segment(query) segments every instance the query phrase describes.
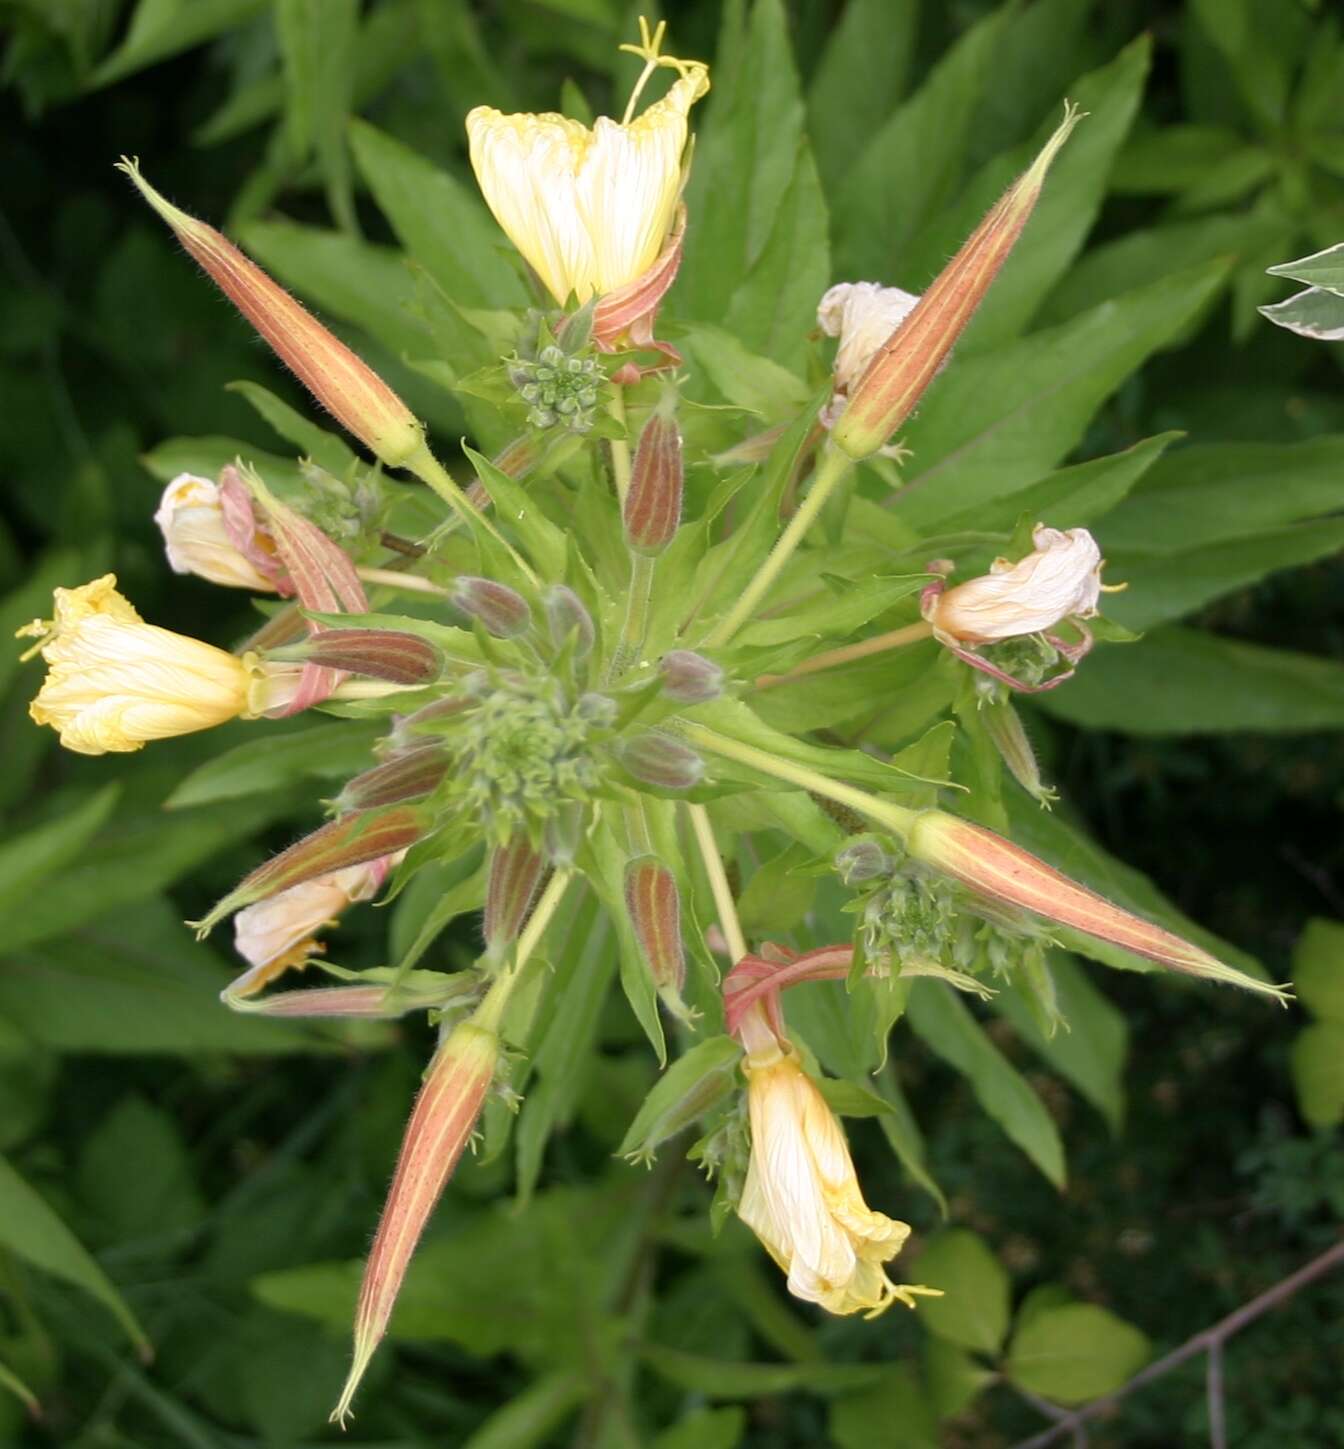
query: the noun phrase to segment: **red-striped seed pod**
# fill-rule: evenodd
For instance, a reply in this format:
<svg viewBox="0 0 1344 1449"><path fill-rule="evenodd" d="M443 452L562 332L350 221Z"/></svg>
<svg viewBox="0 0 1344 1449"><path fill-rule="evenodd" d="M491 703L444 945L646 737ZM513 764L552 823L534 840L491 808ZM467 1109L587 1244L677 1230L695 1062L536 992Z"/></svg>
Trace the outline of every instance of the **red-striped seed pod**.
<svg viewBox="0 0 1344 1449"><path fill-rule="evenodd" d="M545 870L543 858L531 845L525 836L516 836L503 845L496 846L491 852L486 896L483 917L483 933L489 955L497 957L514 943L528 914Z"/></svg>
<svg viewBox="0 0 1344 1449"><path fill-rule="evenodd" d="M643 957L659 992L669 993L678 1000L685 981L686 967L681 932L680 893L672 872L654 856L644 855L627 863L624 878L624 894L626 909Z"/></svg>
<svg viewBox="0 0 1344 1449"><path fill-rule="evenodd" d="M432 684L442 676L444 660L440 650L421 636L402 631L375 629L325 629L301 644L274 651L275 657L294 658L338 670L411 686Z"/></svg>
<svg viewBox="0 0 1344 1449"><path fill-rule="evenodd" d="M338 814L419 799L431 793L442 781L451 761L450 754L433 741L421 741L415 747L396 753L384 762L365 771L348 781L334 802Z"/></svg>
<svg viewBox="0 0 1344 1449"><path fill-rule="evenodd" d="M623 506L623 521L628 545L634 552L655 556L667 546L675 535L681 520L684 475L681 436L673 416L661 408L652 414L642 432L635 452L630 483Z"/></svg>

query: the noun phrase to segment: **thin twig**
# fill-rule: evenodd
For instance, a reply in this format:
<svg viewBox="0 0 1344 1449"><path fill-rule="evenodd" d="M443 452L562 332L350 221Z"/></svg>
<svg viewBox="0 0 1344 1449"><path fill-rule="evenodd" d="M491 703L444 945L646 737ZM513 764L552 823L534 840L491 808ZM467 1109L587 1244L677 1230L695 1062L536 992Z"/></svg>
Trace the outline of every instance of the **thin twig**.
<svg viewBox="0 0 1344 1449"><path fill-rule="evenodd" d="M1222 1341L1217 1341L1209 1345L1206 1379L1209 1425L1210 1449L1227 1449L1223 1373L1223 1358Z"/></svg>
<svg viewBox="0 0 1344 1449"><path fill-rule="evenodd" d="M1082 1406L1037 1435L1019 1442L1013 1449L1045 1449L1091 1420L1111 1410L1128 1394L1162 1376L1200 1353L1222 1348L1226 1340L1307 1285L1344 1263L1344 1238L1278 1283L1150 1365L1112 1393ZM1220 1414L1216 1425L1211 1413L1210 1432L1224 1433ZM1225 1439L1214 1438L1214 1449L1225 1448ZM1220 1365L1217 1385L1221 1404L1222 1386Z"/></svg>

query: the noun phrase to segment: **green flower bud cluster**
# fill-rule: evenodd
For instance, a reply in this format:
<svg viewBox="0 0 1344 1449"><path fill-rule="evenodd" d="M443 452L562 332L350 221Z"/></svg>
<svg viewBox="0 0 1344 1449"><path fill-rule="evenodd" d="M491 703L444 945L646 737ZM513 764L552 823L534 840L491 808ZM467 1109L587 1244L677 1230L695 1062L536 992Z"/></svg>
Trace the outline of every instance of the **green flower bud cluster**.
<svg viewBox="0 0 1344 1449"><path fill-rule="evenodd" d="M516 358L508 363L509 377L524 402L529 404L528 423L539 430L561 427L582 434L592 428L605 374L596 358L568 355L560 346L552 344L542 348L535 360Z"/></svg>
<svg viewBox="0 0 1344 1449"><path fill-rule="evenodd" d="M1041 633L1013 637L994 644L980 647L976 652L988 662L1026 687L1038 687L1052 677L1063 661L1060 651ZM1005 685L996 684L996 697L1007 698Z"/></svg>
<svg viewBox="0 0 1344 1449"><path fill-rule="evenodd" d="M891 961L901 965L908 959L942 963L950 961L956 945L957 921L953 887L941 879L898 872L879 883L864 899L859 928L864 955L872 962Z"/></svg>
<svg viewBox="0 0 1344 1449"><path fill-rule="evenodd" d="M464 690L476 703L462 715L454 734L453 794L479 820L490 838L501 843L522 831L539 843L546 824L571 802L589 800L601 783L603 771L595 748L614 722L615 702L603 695L587 692L571 702L564 688L554 679L481 671L464 681Z"/></svg>

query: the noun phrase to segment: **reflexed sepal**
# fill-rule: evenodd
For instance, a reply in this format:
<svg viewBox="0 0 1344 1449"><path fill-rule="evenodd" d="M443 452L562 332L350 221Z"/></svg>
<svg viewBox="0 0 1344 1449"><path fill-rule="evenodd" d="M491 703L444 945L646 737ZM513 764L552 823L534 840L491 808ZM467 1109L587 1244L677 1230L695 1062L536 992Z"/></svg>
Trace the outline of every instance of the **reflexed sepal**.
<svg viewBox="0 0 1344 1449"><path fill-rule="evenodd" d="M202 938L224 917L239 908L326 873L365 862L406 849L434 829L434 814L414 806L400 805L385 809L356 811L324 825L249 873L199 921L190 923Z"/></svg>

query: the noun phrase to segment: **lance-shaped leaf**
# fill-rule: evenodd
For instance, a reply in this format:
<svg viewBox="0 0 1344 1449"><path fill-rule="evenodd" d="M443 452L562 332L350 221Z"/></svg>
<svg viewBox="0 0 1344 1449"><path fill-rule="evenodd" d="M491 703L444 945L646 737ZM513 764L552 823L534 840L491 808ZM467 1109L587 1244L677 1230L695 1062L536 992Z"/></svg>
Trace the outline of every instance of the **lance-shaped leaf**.
<svg viewBox="0 0 1344 1449"><path fill-rule="evenodd" d="M865 458L877 452L908 417L944 362L1017 241L1039 197L1049 166L1082 114L1070 104L1061 123L1027 171L1004 194L876 354L850 394L849 402L831 433L835 443L853 458Z"/></svg>
<svg viewBox="0 0 1344 1449"><path fill-rule="evenodd" d="M143 178L136 161L123 158L118 165L172 230L189 254L200 264L316 399L388 466L400 467L424 448L423 430L409 408L371 369L292 297L218 231L172 205Z"/></svg>
<svg viewBox="0 0 1344 1449"><path fill-rule="evenodd" d="M344 1423L360 1380L385 1331L407 1268L433 1208L473 1132L496 1066L500 1044L494 1034L465 1021L456 1027L432 1059L407 1126L389 1194L365 1268L354 1323L354 1354L351 1372L331 1420Z"/></svg>
<svg viewBox="0 0 1344 1449"><path fill-rule="evenodd" d="M1287 988L1258 981L1163 928L1125 910L1078 883L1000 835L958 817L938 811L924 811L915 819L905 843L911 857L950 875L988 899L1021 908L1125 948L1175 970L1287 999Z"/></svg>
<svg viewBox="0 0 1344 1449"><path fill-rule="evenodd" d="M355 811L319 828L248 874L199 921L191 923L203 938L218 922L233 911L322 874L369 861L406 849L431 831L436 819L431 812L409 804L382 809Z"/></svg>

